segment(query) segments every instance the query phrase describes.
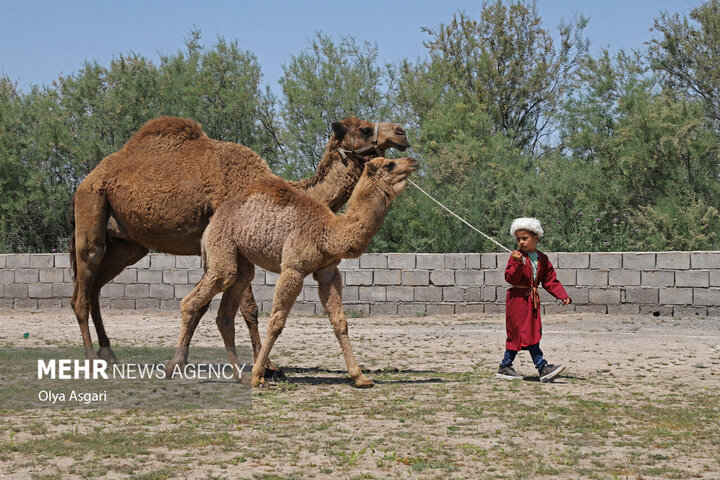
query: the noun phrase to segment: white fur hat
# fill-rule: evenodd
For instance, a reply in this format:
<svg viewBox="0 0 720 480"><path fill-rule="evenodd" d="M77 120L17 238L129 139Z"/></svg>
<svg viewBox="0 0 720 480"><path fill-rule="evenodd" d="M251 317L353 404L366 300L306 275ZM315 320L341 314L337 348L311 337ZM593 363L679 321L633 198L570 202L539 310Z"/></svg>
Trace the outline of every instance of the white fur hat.
<svg viewBox="0 0 720 480"><path fill-rule="evenodd" d="M512 223L510 230L510 234L514 237L517 230L527 230L536 233L538 237L542 237L544 233L540 221L536 218L529 218L523 217L521 218L516 218Z"/></svg>

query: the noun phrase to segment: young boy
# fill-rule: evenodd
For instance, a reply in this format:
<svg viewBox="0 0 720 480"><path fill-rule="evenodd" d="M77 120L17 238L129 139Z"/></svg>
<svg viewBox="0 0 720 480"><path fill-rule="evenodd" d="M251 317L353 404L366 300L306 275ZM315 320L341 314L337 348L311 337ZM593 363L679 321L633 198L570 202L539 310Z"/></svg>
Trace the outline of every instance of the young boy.
<svg viewBox="0 0 720 480"><path fill-rule="evenodd" d="M506 293L506 327L507 335L505 355L495 376L506 379L520 379L524 378L511 367L518 351L522 349L528 350L539 373L541 383L551 381L566 368L562 365L555 366L547 363L539 346L542 330L540 314L540 300L537 288L540 283L551 294L562 301L564 305L570 304L571 300L560 282L556 279L556 274L546 255L536 249L537 243L543 232L540 221L535 218L517 218L512 223L510 233L517 241L518 249L513 251L505 270L505 279L511 286Z"/></svg>

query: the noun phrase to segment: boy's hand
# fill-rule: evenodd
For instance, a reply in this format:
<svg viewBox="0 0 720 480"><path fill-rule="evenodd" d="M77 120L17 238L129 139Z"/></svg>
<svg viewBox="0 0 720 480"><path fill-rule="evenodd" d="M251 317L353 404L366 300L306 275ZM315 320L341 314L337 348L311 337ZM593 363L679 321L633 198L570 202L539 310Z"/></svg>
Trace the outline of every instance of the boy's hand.
<svg viewBox="0 0 720 480"><path fill-rule="evenodd" d="M511 254L511 258L516 261L521 262L523 257L521 252L517 250L513 250Z"/></svg>
<svg viewBox="0 0 720 480"><path fill-rule="evenodd" d="M571 299L572 298L568 297L563 300L563 305L567 305L571 303Z"/></svg>

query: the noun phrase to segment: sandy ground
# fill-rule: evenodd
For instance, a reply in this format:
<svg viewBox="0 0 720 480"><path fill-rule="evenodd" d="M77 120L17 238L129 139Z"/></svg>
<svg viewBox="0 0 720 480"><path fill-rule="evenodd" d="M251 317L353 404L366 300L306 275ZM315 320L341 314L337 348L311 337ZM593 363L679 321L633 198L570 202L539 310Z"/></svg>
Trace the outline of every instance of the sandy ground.
<svg viewBox="0 0 720 480"><path fill-rule="evenodd" d="M340 350L327 318L291 316L270 357L288 373L288 383L296 386L286 394L271 386L272 394L254 392L254 409L271 409L270 403L282 397L287 409L329 392L352 399L359 394L377 401L394 382L386 374L413 379L391 393L395 399L404 395L421 403L434 400L422 396L429 389L417 384L441 380L445 375L466 373L480 378L469 386L469 398L496 398L495 392L511 401L516 388L492 376L504 350L504 317L500 315L469 314L449 316L348 318L351 340L356 357L370 377L381 377L374 389L361 391L350 388ZM551 385L540 386L528 353L519 353L515 368L526 377L527 392L516 393L519 401L530 402L538 396L537 388L546 388L552 398L627 399L629 403L642 398L645 406L672 398L681 404L684 398L720 393L720 318L681 318L574 314L545 316L542 348L549 362L566 364L568 370ZM66 310L28 311L1 311L0 346L81 345L80 333L72 313ZM720 478L720 455L711 453L719 446L701 441L688 451L676 452L665 446L662 464L669 474L660 470L640 475L638 463L627 456L642 455L643 446L629 448L606 445L603 462L615 462L622 474L622 465L632 465L620 478L671 478L674 471L677 479L688 473L699 478ZM154 344L175 345L180 321L174 313L107 311L104 324L114 345ZM251 459L238 471L222 469L216 476L291 475L306 476L271 454L261 460ZM416 470L406 474L382 460L350 462L350 468L359 468L368 476L411 478L425 473ZM539 458L554 458L543 433L523 435L515 431L514 449L539 453ZM211 311L198 328L192 345L222 346ZM464 460L448 477L480 478L471 472L485 471L486 478L496 478L482 461ZM20 469L17 456L0 457L0 477L25 478L34 475ZM597 478L581 468L583 457L576 466L564 467L547 477L536 470L533 478ZM384 431L383 421L357 417L348 420L348 428L367 428L368 437ZM500 422L491 416L473 428L497 432L508 427L508 418ZM463 413L456 408L454 412L435 412L442 424L462 421ZM310 477L352 477L352 470L335 467L335 475L321 469ZM250 344L244 324L240 319L237 330L237 344ZM38 469L43 475L63 470L64 461ZM323 465L323 454L316 453L309 465ZM429 422L418 420L417 427L421 432ZM493 448L497 443L488 439L483 448ZM319 412L311 412L297 418L308 419ZM15 439L32 438L20 431ZM332 423L336 417L330 415L324 419ZM266 319L261 317L261 336ZM174 455L164 452L165 461ZM434 471L437 479L446 475Z"/></svg>

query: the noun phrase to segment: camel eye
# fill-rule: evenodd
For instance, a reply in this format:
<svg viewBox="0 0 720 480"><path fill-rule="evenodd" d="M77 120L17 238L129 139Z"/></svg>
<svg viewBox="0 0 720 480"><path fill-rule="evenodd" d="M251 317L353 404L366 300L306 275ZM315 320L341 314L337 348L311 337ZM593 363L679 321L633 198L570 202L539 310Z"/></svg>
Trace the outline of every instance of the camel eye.
<svg viewBox="0 0 720 480"><path fill-rule="evenodd" d="M364 128L360 128L360 132L365 136L368 136L372 134L373 129L369 127L362 127Z"/></svg>
<svg viewBox="0 0 720 480"><path fill-rule="evenodd" d="M391 171L393 170L395 166L395 162L389 162L389 163L384 166L384 167L387 171Z"/></svg>

